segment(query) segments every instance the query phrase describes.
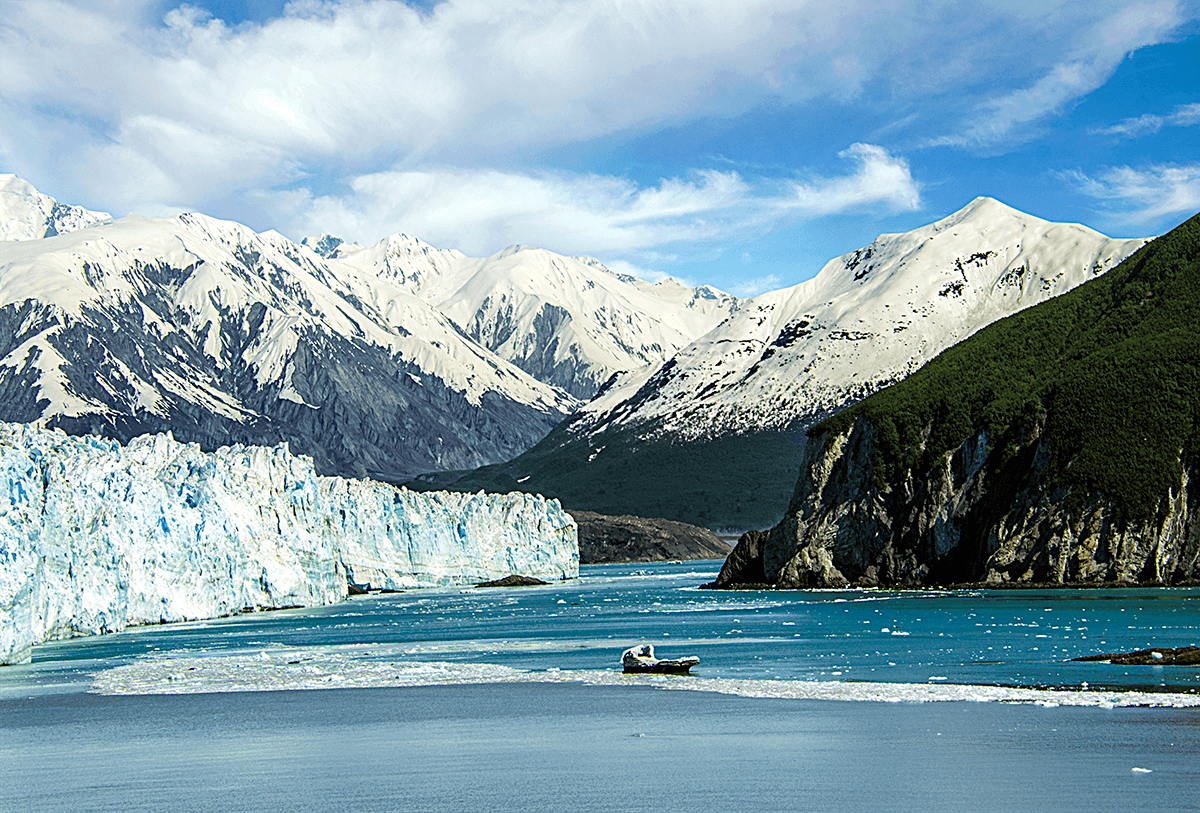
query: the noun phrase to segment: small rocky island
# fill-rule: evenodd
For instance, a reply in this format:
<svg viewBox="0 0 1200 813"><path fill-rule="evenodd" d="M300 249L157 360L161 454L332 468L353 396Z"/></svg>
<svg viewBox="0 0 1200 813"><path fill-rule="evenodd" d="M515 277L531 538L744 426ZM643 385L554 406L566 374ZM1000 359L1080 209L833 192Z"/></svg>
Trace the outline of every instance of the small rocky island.
<svg viewBox="0 0 1200 813"><path fill-rule="evenodd" d="M479 588L515 587L546 585L550 583L534 577L512 574L499 579L487 581L475 584L474 587Z"/></svg>
<svg viewBox="0 0 1200 813"><path fill-rule="evenodd" d="M1157 647L1129 652L1100 654L1079 657L1071 660L1082 662L1106 662L1115 665L1200 665L1200 646L1185 646L1176 648Z"/></svg>
<svg viewBox="0 0 1200 813"><path fill-rule="evenodd" d="M723 559L730 553L731 547L706 528L669 520L625 515L613 516L587 511L567 509L578 526L580 564L624 563L679 560Z"/></svg>

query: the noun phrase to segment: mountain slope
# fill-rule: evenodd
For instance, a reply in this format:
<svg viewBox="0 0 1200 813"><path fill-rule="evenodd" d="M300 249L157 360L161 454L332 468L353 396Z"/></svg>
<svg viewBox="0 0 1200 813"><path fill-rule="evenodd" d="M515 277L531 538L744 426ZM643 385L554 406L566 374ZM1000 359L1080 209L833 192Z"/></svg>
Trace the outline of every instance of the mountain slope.
<svg viewBox="0 0 1200 813"><path fill-rule="evenodd" d="M572 508L662 516L708 526L764 527L778 520L788 502L806 427L912 372L936 354L1001 317L1064 292L1110 268L1141 245L1143 240L1113 240L1080 225L1050 223L981 197L957 213L913 232L881 236L870 245L829 262L813 280L747 301L733 315L660 366L622 375L536 447L508 464L480 471L463 480L462 487L521 488L559 497Z"/></svg>
<svg viewBox="0 0 1200 813"><path fill-rule="evenodd" d="M257 234L238 224L191 214L159 219L133 217L46 239L0 243L0 417L61 427L73 434L98 433L125 440L138 434L169 430L206 448L234 442L273 444L287 439L295 452L312 455L320 472L398 480L431 468L463 468L511 456L530 446L578 403L568 395L535 380L467 338L447 318L397 285L360 275L353 268L328 261L272 232Z"/></svg>
<svg viewBox="0 0 1200 813"><path fill-rule="evenodd" d="M49 196L38 192L31 184L12 174L0 174L0 240L31 240L69 232L112 220L111 215L61 203Z"/></svg>
<svg viewBox="0 0 1200 813"><path fill-rule="evenodd" d="M728 316L739 305L736 298L705 285L691 290L670 279L656 285L612 272L594 259L567 257L537 248L514 245L488 258L469 258L456 251L436 249L406 235L394 235L369 248L338 246L335 257L373 276L391 280L446 314L470 337L538 379L586 400L613 374L661 362Z"/></svg>
<svg viewBox="0 0 1200 813"><path fill-rule="evenodd" d="M717 583L767 582L781 586L916 585L962 582L1013 583L1179 583L1200 580L1200 516L1192 483L1200 465L1200 215L1146 246L1109 273L1065 295L998 322L943 353L915 375L812 428L796 493L784 521L767 533L747 537L727 563Z"/></svg>

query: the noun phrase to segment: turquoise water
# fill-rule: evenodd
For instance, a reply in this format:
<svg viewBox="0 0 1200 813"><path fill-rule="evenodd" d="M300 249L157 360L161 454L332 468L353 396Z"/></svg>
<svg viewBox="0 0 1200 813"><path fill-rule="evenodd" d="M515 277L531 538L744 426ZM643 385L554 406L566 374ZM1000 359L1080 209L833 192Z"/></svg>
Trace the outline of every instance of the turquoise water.
<svg viewBox="0 0 1200 813"><path fill-rule="evenodd" d="M583 567L580 580L538 588L432 590L360 597L336 606L141 629L37 647L32 664L0 670L0 810L120 811L139 810L734 810L1127 810L1152 804L1200 810L1200 669L1069 662L1075 655L1197 643L1196 589L1113 591L705 591L697 586L713 578L720 562ZM623 649L644 642L653 643L661 656L699 655L694 677L624 676L617 665Z"/></svg>
<svg viewBox="0 0 1200 813"><path fill-rule="evenodd" d="M1072 663L1073 656L1200 643L1200 591L1195 588L1033 591L709 591L697 587L714 576L719 562L678 564L584 566L579 580L545 587L482 590L462 588L366 596L326 608L254 614L216 621L137 629L116 635L75 640L37 648L34 664L0 671L0 692L79 690L119 665L165 665L191 658L205 665L220 657L245 659L244 667L308 658L321 665L335 656L348 669L381 664L444 665L476 680L494 672L612 671L625 648L645 641L654 644L660 656L699 655L696 677L729 682L768 680L960 685L1196 693L1200 688L1200 670L1178 667L1117 667L1102 663ZM149 691L153 687L128 685L127 691Z"/></svg>

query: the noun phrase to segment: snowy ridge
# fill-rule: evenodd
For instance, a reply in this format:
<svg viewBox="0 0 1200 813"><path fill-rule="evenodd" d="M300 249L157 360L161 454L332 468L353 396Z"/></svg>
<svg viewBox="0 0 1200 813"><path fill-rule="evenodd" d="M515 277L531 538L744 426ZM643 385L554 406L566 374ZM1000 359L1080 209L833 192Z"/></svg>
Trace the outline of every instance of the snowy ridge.
<svg viewBox="0 0 1200 813"><path fill-rule="evenodd" d="M608 428L637 427L644 439L668 438L697 439L753 431L801 428L908 375L941 351L1000 318L1064 292L1113 267L1147 241L1111 239L1081 225L1053 223L1030 216L988 198L978 198L962 210L914 232L882 235L868 246L830 261L814 279L746 301L733 315L660 366L627 373L578 413L570 428L573 437L595 435Z"/></svg>
<svg viewBox="0 0 1200 813"><path fill-rule="evenodd" d="M78 230L89 226L111 221L111 215L61 203L49 196L39 192L27 182L12 174L0 174L0 240L32 240Z"/></svg>
<svg viewBox="0 0 1200 813"><path fill-rule="evenodd" d="M612 272L595 259L564 256L529 246L512 246L488 258L469 258L457 252L436 249L407 235L395 235L367 249L338 249L337 258L373 277L393 281L442 311L470 337L538 379L554 385L581 399L588 399L613 373L660 362L716 325L738 307L738 299L708 286L691 289L669 279L656 285Z"/></svg>
<svg viewBox="0 0 1200 813"><path fill-rule="evenodd" d="M443 314L390 280L371 278L352 266L326 259L274 232L257 234L242 225L194 214L168 218L129 217L49 239L0 243L0 334L0 378L9 383L1 417L126 438L169 428L210 448L233 441L275 443L287 438L315 457L322 472L403 477L437 468L463 468L512 456L535 442L579 403L572 396L536 380L468 338Z"/></svg>
<svg viewBox="0 0 1200 813"><path fill-rule="evenodd" d="M547 579L573 578L579 573L575 524L556 502L528 495L418 494L376 482L317 477L311 460L289 454L285 447L223 448L210 455L165 435L141 437L127 446L92 437L76 437L19 424L0 424L0 471L7 486L0 494L0 664L28 660L31 645L47 640L117 631L131 625L220 617L245 610L326 604L346 598L348 580L378 587L419 587L478 582L516 573Z"/></svg>
<svg viewBox="0 0 1200 813"><path fill-rule="evenodd" d="M445 295L446 289L459 277L457 270L467 257L457 250L439 249L409 235L396 233L369 247L343 243L339 238L323 235L316 240L327 243L336 240L340 243L331 256L363 272L370 278L387 280L426 301L434 301Z"/></svg>

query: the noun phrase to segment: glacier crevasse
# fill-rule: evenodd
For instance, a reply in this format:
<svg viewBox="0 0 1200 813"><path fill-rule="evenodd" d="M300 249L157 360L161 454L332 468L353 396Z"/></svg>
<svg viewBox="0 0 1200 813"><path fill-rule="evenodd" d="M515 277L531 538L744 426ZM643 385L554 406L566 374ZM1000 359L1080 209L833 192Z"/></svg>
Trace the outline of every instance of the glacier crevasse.
<svg viewBox="0 0 1200 813"><path fill-rule="evenodd" d="M377 482L317 476L311 459L291 455L285 447L227 447L208 454L167 434L136 438L127 445L95 437L75 437L26 425L0 423L0 664L28 661L32 645L48 640L117 631L132 625L221 617L245 610L320 605L345 599L349 582L391 589L467 584L516 573L551 580L578 576L576 525L555 501L525 494L416 493Z"/></svg>

